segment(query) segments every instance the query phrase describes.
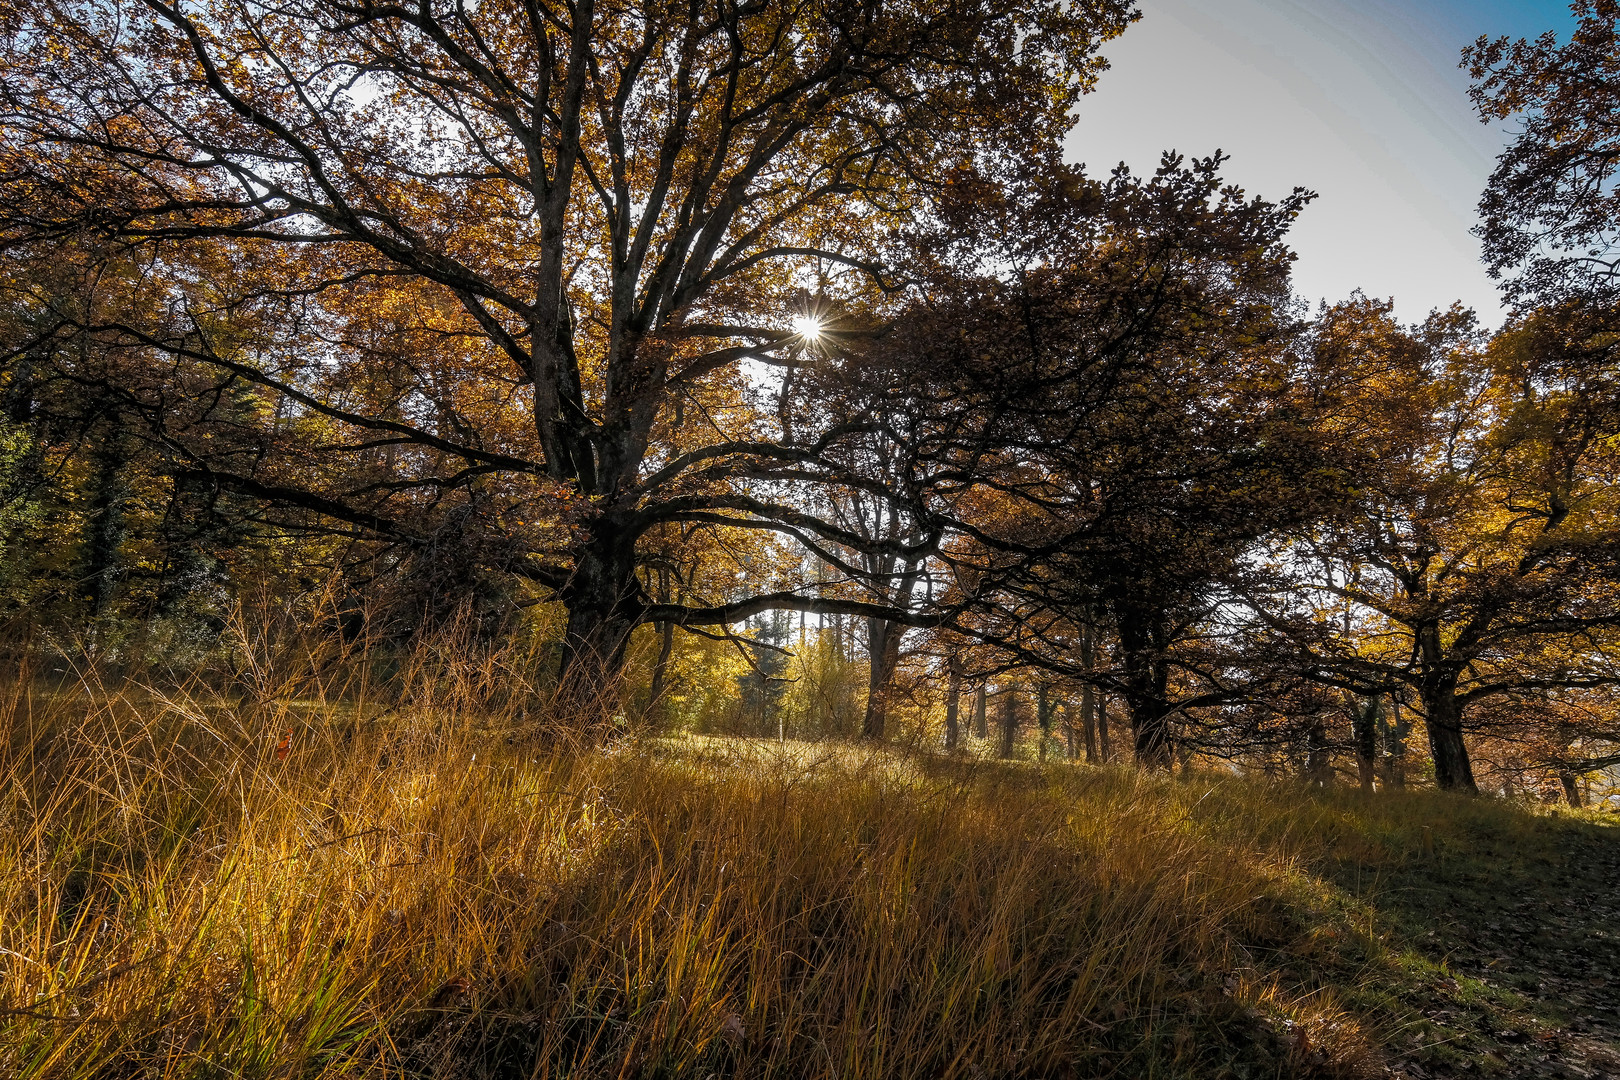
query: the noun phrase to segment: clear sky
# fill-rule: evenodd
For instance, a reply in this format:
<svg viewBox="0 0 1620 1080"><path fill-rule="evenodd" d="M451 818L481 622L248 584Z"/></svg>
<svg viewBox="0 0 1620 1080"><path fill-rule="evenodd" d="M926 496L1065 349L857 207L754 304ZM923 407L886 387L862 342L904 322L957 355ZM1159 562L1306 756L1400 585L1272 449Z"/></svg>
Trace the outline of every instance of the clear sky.
<svg viewBox="0 0 1620 1080"><path fill-rule="evenodd" d="M1461 48L1482 34L1532 36L1551 28L1563 35L1573 23L1565 3L1539 0L1141 0L1143 18L1105 51L1112 64L1095 93L1081 102L1070 155L1102 174L1122 160L1138 172L1150 171L1165 148L1201 157L1219 148L1232 156L1226 175L1253 193L1279 197L1298 185L1320 193L1295 226L1296 284L1310 301L1342 299L1358 286L1371 296L1394 298L1399 317L1412 321L1460 299L1493 326L1501 318L1495 288L1478 261L1478 243L1470 233L1478 196L1509 130L1480 123L1467 100L1468 75L1458 67Z"/></svg>

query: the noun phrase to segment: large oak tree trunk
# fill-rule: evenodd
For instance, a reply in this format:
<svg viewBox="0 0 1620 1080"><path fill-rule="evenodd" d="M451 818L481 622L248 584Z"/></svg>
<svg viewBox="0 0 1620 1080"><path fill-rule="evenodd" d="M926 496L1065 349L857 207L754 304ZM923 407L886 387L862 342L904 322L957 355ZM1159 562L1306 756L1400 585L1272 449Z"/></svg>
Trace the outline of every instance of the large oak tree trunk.
<svg viewBox="0 0 1620 1080"><path fill-rule="evenodd" d="M1461 704L1456 695L1458 672L1453 664L1447 661L1439 626L1433 621L1419 627L1416 636L1423 667L1419 689L1438 787L1475 793L1477 789L1462 732Z"/></svg>
<svg viewBox="0 0 1620 1080"><path fill-rule="evenodd" d="M559 674L559 705L569 714L562 717L588 729L599 725L612 713L631 632L637 624L641 605L635 573L634 538L610 515L605 514L595 522L586 541L576 550L574 569L561 594L568 615Z"/></svg>
<svg viewBox="0 0 1620 1080"><path fill-rule="evenodd" d="M960 660L954 652L948 658L948 680L945 715L945 749L950 752L958 747L960 740L959 710L962 679Z"/></svg>
<svg viewBox="0 0 1620 1080"><path fill-rule="evenodd" d="M1165 655L1166 635L1161 626L1162 620L1157 615L1122 607L1118 620L1120 644L1124 662L1123 694L1133 730L1137 766L1169 769L1175 754L1168 720L1175 709L1168 695L1169 667Z"/></svg>
<svg viewBox="0 0 1620 1080"><path fill-rule="evenodd" d="M1172 766L1174 749L1169 729L1169 718L1170 708L1167 702L1149 699L1138 702L1127 702L1131 707L1135 754L1138 765L1158 769L1168 769Z"/></svg>
<svg viewBox="0 0 1620 1080"><path fill-rule="evenodd" d="M1455 693L1455 677L1443 675L1423 683L1422 694L1430 747L1435 767L1436 781L1440 788L1475 793L1477 789L1461 727L1461 709Z"/></svg>

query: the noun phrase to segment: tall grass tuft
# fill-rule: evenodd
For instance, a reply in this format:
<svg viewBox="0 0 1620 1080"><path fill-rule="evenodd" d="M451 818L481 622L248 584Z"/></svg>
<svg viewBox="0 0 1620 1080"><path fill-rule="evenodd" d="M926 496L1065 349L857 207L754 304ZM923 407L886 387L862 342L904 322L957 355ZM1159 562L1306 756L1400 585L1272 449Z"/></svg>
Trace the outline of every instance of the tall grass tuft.
<svg viewBox="0 0 1620 1080"><path fill-rule="evenodd" d="M89 673L58 686L14 678L0 702L0 1075L19 1077L984 1077L1283 1075L1357 1075L1373 1061L1367 1033L1321 989L1303 986L1265 958L1299 936L1286 913L1300 887L1298 802L1239 784L1175 782L1104 770L972 764L834 746L670 738L572 752L528 740L534 717L424 701L385 709L353 694L238 694L101 684ZM1323 806L1303 830L1318 836L1336 812Z"/></svg>

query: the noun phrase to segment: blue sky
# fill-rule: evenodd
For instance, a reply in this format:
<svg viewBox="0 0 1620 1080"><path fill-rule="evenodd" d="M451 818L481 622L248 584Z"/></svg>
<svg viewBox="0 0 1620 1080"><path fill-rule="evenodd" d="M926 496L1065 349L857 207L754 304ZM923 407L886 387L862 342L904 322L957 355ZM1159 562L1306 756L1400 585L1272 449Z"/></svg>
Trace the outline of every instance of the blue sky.
<svg viewBox="0 0 1620 1080"><path fill-rule="evenodd" d="M1202 157L1220 148L1232 156L1226 174L1253 193L1279 197L1298 184L1320 193L1295 226L1296 284L1307 300L1341 299L1358 286L1372 296L1393 297L1402 319L1414 320L1460 299L1491 325L1501 318L1495 290L1478 261L1478 243L1470 234L1477 198L1509 128L1480 124L1467 99L1468 78L1458 66L1461 48L1481 34L1532 36L1550 28L1563 34L1573 24L1565 3L1521 0L1141 0L1144 17L1106 50L1113 67L1080 106L1069 153L1100 173L1122 160L1138 171L1151 170L1164 148Z"/></svg>

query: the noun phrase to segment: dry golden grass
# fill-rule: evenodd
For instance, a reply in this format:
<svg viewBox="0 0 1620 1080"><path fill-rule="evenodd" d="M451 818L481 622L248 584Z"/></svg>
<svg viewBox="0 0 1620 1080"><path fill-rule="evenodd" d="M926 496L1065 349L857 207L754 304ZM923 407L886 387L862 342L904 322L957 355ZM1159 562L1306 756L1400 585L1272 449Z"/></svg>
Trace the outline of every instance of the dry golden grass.
<svg viewBox="0 0 1620 1080"><path fill-rule="evenodd" d="M199 690L168 694L83 680L49 691L23 679L9 686L0 716L0 1069L6 1077L599 1076L975 1077L1357 1075L1371 1061L1370 1037L1322 986L1308 986L1266 950L1335 949L1289 912L1313 901L1299 852L1341 832L1346 845L1384 843L1341 825L1343 810L1254 784L1146 779L1111 770L991 765L797 744L647 738L588 753L536 749L508 718L421 705L384 714L364 702L240 704Z"/></svg>

